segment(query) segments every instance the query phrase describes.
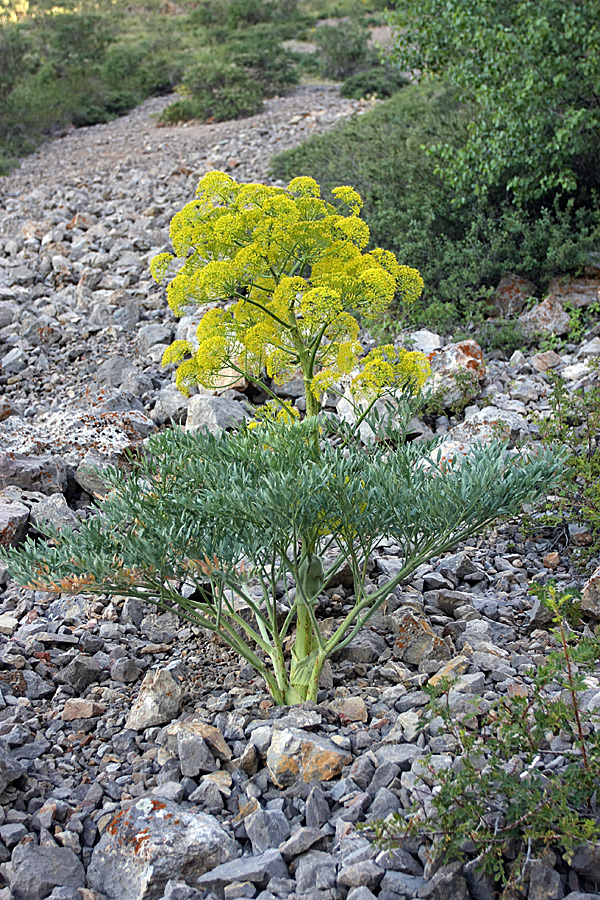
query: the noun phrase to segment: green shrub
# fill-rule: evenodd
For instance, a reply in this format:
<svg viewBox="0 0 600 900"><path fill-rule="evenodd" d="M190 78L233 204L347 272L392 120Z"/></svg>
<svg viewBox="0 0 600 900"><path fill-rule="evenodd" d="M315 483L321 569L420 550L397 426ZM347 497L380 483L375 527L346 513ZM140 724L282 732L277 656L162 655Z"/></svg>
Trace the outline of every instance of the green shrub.
<svg viewBox="0 0 600 900"><path fill-rule="evenodd" d="M373 242L388 248L421 271L426 284L421 312L426 323L428 305L438 303L436 315L451 313L450 303L463 319L479 309L481 315L493 288L506 271L517 271L543 288L552 276L568 272L584 264L600 235L598 211L556 201L551 206L528 210L520 209L507 201L505 192L485 202L474 200L468 209L455 205L455 191L442 180L438 171L440 160L423 148L446 142L460 148L468 134L469 112L445 87L431 84L407 87L371 111L274 158L271 172L283 180L308 172L326 187L350 179L362 194Z"/></svg>
<svg viewBox="0 0 600 900"><path fill-rule="evenodd" d="M568 455L563 478L551 504L546 507L543 518L544 523L561 526L568 535L568 525L573 522L587 525L591 536L591 542L583 547L584 556L596 556L600 550L600 387L598 380L600 365L599 361L592 361L591 370L596 376L587 387L576 390L558 374L550 373L551 392L549 397L551 409L550 416L538 420L542 442L547 446L559 444L567 449Z"/></svg>
<svg viewBox="0 0 600 900"><path fill-rule="evenodd" d="M597 47L600 42L600 0L566 3L562 0L547 0L542 4L533 4L528 0L515 0L511 3L497 4L482 0L465 0L459 4L438 0L401 0L393 19L397 26L395 58L403 69L443 78L458 90L462 101L472 105L472 118L466 142L457 150L452 142L437 149L446 181L456 190L456 199L470 205L472 192L481 197L501 189L522 204L551 205L557 195L575 198L578 206L593 204L593 192L600 189L597 154L600 137L600 69L597 58Z"/></svg>
<svg viewBox="0 0 600 900"><path fill-rule="evenodd" d="M379 65L358 73L346 79L341 88L341 95L347 98L359 99L372 96L382 99L388 98L408 84L408 79L395 68Z"/></svg>
<svg viewBox="0 0 600 900"><path fill-rule="evenodd" d="M314 35L314 41L317 46L321 67L322 74L327 77L342 80L354 75L358 71L367 67L374 62L374 53L369 49L368 42L369 33L367 28L358 21L350 20L342 20L334 25L323 25L316 28Z"/></svg>
<svg viewBox="0 0 600 900"><path fill-rule="evenodd" d="M197 62L187 69L184 75L184 81L180 91L182 98L172 104L161 114L160 121L166 124L193 119L223 121L243 116L253 115L261 110L263 97L260 85L249 77L244 70L234 63L207 54L202 62Z"/></svg>
<svg viewBox="0 0 600 900"><path fill-rule="evenodd" d="M299 79L294 55L282 47L277 37L270 33L264 33L258 36L252 32L240 39L234 39L229 44L232 62L244 70L249 79L257 83L260 87L264 97L270 97L284 92L297 83Z"/></svg>
<svg viewBox="0 0 600 900"><path fill-rule="evenodd" d="M556 627L553 633L558 648L517 691L492 702L473 696L471 712L456 714L449 699L451 683L434 692L425 724L438 715L447 733L454 739L454 764L446 768L433 767L431 757L424 757L422 802L404 816L398 814L375 827L377 839L389 847L408 835L428 835L433 841L432 856L463 861L467 852L499 885L523 886L525 861L541 856L547 848L560 851L568 864L578 843L600 838L597 778L600 762L600 718L597 712L579 712L580 694L588 688L583 674L595 676L600 655L600 639L582 636L571 627L574 599L570 594L558 594L553 586L533 588L554 614ZM562 760L557 767L557 753L550 744L560 738ZM573 744L572 749L563 749L566 739Z"/></svg>

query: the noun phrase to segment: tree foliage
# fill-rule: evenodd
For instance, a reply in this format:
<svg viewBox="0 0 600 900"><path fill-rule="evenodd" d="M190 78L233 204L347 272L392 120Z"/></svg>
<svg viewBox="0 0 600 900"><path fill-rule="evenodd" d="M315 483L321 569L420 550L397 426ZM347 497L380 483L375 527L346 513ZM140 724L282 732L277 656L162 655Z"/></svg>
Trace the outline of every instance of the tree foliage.
<svg viewBox="0 0 600 900"><path fill-rule="evenodd" d="M466 198L474 187L483 196L492 188L509 191L519 202L543 199L555 193L580 196L588 204L591 190L598 188L597 149L600 142L600 0L545 0L544 4L523 0L401 0L391 18L397 28L394 57L401 67L427 75L439 76L458 88L462 100L472 108L469 139L460 150L446 148L443 169L456 189L458 200Z"/></svg>

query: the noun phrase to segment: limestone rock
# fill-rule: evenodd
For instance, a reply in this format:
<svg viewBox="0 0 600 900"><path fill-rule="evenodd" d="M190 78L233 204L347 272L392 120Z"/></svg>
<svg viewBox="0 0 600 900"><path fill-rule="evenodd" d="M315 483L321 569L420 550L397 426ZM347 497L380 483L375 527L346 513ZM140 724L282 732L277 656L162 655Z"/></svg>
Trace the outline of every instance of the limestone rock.
<svg viewBox="0 0 600 900"><path fill-rule="evenodd" d="M469 339L458 343L452 344L435 353L431 359L431 376L427 384L427 391L438 398L448 408L460 400L468 389L475 389L479 382L485 377L486 371L481 347L473 340ZM467 380L467 384L461 384L461 379Z"/></svg>
<svg viewBox="0 0 600 900"><path fill-rule="evenodd" d="M169 671L164 668L157 671L151 671L147 673L142 683L138 697L133 706L127 721L126 727L135 730L140 731L152 726L164 724L173 720L179 713L183 696L183 690L177 683Z"/></svg>
<svg viewBox="0 0 600 900"><path fill-rule="evenodd" d="M290 786L300 779L305 782L328 781L341 775L342 768L352 762L351 755L323 736L306 732L296 728L286 728L279 730L275 730L267 754L267 765L272 779L276 785L282 788Z"/></svg>
<svg viewBox="0 0 600 900"><path fill-rule="evenodd" d="M202 428L214 434L218 434L224 429L237 427L250 418L246 408L240 402L221 397L211 396L195 395L190 400L185 428L186 431L193 431Z"/></svg>
<svg viewBox="0 0 600 900"><path fill-rule="evenodd" d="M575 308L587 307L600 301L600 277L559 277L552 280L548 288L549 293L562 303L567 303Z"/></svg>
<svg viewBox="0 0 600 900"><path fill-rule="evenodd" d="M559 300L553 294L519 317L518 324L525 335L531 336L537 333L551 333L560 335L568 332L570 325L570 318Z"/></svg>
<svg viewBox="0 0 600 900"><path fill-rule="evenodd" d="M397 633L394 649L398 658L410 665L418 665L425 660L448 660L451 656L450 649L444 640L436 635L429 624L424 618L415 616L411 611L405 611L396 621L395 629Z"/></svg>
<svg viewBox="0 0 600 900"><path fill-rule="evenodd" d="M198 880L198 887L221 892L224 887L234 882L250 882L258 886L266 886L272 878L287 878L288 870L281 853L275 849L271 849L262 854L247 857L222 864L203 875Z"/></svg>
<svg viewBox="0 0 600 900"><path fill-rule="evenodd" d="M25 768L18 760L14 759L10 752L6 749L4 745L0 743L0 795L4 792L7 786L25 774Z"/></svg>
<svg viewBox="0 0 600 900"><path fill-rule="evenodd" d="M89 886L101 892L110 900L159 900L169 879L181 879L191 883L214 868L237 858L241 852L237 843L230 838L213 816L184 809L173 803L145 797L113 816L93 853L87 875Z"/></svg>
<svg viewBox="0 0 600 900"><path fill-rule="evenodd" d="M48 455L40 456L32 456L20 453L0 451L0 482L6 485L16 485L25 489L39 491L44 494L52 494L58 492L64 492L67 488L67 478L65 462L60 458ZM16 417L12 417L7 421L11 421Z"/></svg>
<svg viewBox="0 0 600 900"><path fill-rule="evenodd" d="M506 273L502 277L496 289L494 297L495 305L498 311L502 316L511 317L519 314L524 310L528 300L532 297L536 296L537 290L533 283L515 273Z"/></svg>
<svg viewBox="0 0 600 900"><path fill-rule="evenodd" d="M26 534L29 515L29 510L27 506L15 500L5 497L0 496L0 545L9 546L16 546L22 541Z"/></svg>
<svg viewBox="0 0 600 900"><path fill-rule="evenodd" d="M104 714L106 708L103 705L93 701L75 698L69 698L66 702L61 715L62 720L68 722L78 719L88 719L98 717Z"/></svg>

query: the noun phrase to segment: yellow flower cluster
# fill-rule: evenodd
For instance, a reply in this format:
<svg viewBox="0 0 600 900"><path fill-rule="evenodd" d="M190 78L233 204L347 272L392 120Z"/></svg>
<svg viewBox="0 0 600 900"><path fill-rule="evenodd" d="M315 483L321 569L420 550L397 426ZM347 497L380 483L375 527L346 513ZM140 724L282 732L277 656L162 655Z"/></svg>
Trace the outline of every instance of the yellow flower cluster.
<svg viewBox="0 0 600 900"><path fill-rule="evenodd" d="M352 187L340 186L331 191L338 205L329 204L321 198L319 185L309 177L296 178L284 189L257 184L239 184L223 172L210 172L200 181L196 195L172 220L170 233L176 257L185 261L167 286L168 302L176 315L181 315L192 305L218 304L206 312L197 329L198 349L194 351L189 343L178 341L166 350L163 363L178 363L177 383L184 392L194 381L211 387L225 366L256 376L263 370L280 383L300 368L314 400L341 376L352 372L363 352L358 339L358 317L367 320L383 313L398 293L406 303L416 300L424 286L418 271L399 264L391 252L379 249L364 251L369 242L369 228L359 215L363 201ZM151 272L158 282L169 279L175 257L162 253L152 261ZM376 382L374 361L364 378Z"/></svg>
<svg viewBox="0 0 600 900"><path fill-rule="evenodd" d="M409 351L403 348L396 350L393 345L384 345L374 349L363 358L361 372L352 380L351 389L355 396L369 399L380 394L389 389L402 391L420 389L431 372L429 361L423 353L416 351Z"/></svg>

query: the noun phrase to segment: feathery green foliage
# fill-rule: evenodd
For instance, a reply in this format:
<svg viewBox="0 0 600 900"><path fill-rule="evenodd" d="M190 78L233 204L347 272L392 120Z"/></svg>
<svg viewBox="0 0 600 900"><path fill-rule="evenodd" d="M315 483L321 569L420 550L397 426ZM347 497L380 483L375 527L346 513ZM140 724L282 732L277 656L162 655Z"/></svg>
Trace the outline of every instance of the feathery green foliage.
<svg viewBox="0 0 600 900"><path fill-rule="evenodd" d="M50 545L27 540L23 547L3 552L10 571L18 582L49 591L106 593L143 599L219 635L263 676L277 704L315 700L324 662L353 639L399 583L421 564L491 524L499 517L517 513L521 505L546 490L561 465L548 449L529 456L508 456L500 445L473 448L469 456L443 463L432 444L404 444L396 449L361 448L357 441L344 448L322 439L320 448L315 442L316 418L288 426L272 422L235 434L213 435L172 431L152 437L131 474L115 469L102 472L111 489L94 516L75 529L48 530ZM350 565L355 585L353 606L332 634L322 633L317 617L319 596L345 564ZM402 566L397 575L372 593L365 593L367 560L385 536L401 545ZM278 585L288 585L288 575L295 586L278 599Z"/></svg>

